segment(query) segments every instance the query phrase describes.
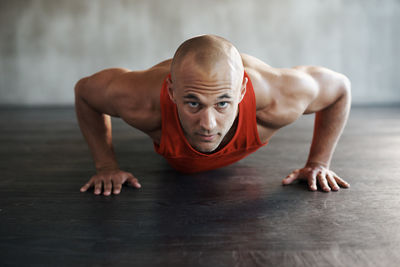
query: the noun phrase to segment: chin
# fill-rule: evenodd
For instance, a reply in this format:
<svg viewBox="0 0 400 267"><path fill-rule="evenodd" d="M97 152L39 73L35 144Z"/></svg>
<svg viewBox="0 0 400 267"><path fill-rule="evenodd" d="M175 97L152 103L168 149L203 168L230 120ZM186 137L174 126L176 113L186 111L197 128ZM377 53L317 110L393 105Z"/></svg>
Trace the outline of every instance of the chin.
<svg viewBox="0 0 400 267"><path fill-rule="evenodd" d="M219 144L211 143L210 143L206 145L205 144L197 145L195 147L196 150L202 153L211 153L217 149Z"/></svg>

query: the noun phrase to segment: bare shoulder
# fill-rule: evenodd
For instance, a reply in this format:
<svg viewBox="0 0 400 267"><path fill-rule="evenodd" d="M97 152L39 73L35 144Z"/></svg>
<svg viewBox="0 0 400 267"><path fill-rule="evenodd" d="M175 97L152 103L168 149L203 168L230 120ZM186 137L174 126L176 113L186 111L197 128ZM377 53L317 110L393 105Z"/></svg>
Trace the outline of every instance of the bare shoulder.
<svg viewBox="0 0 400 267"><path fill-rule="evenodd" d="M146 70L134 71L123 68L110 68L99 71L94 74L79 80L75 87L75 94L84 99L93 109L102 114L119 117L132 126L140 130L153 137L156 132L161 128L161 114L159 102L160 100L160 91L163 81L169 72L171 60L166 60Z"/></svg>
<svg viewBox="0 0 400 267"><path fill-rule="evenodd" d="M277 129L295 121L303 114L315 112L325 107L335 99L340 93L341 86L349 80L342 74L333 71L323 67L315 66L298 66L291 68L274 68L268 65L253 61L257 63L250 64L245 68L252 82L256 96L257 108L257 117L260 123L265 127Z"/></svg>
<svg viewBox="0 0 400 267"><path fill-rule="evenodd" d="M316 95L308 105L304 113L311 113L316 112L328 106L345 93L350 93L351 83L348 77L343 74L324 67L318 66L296 66L292 68L304 73L310 77L315 84Z"/></svg>
<svg viewBox="0 0 400 267"><path fill-rule="evenodd" d="M256 99L257 110L263 109L268 104L270 97L271 86L275 76L277 75L275 69L261 60L253 56L246 54L241 54L243 63L245 70L248 75L253 87Z"/></svg>
<svg viewBox="0 0 400 267"><path fill-rule="evenodd" d="M167 60L156 65L146 70L126 72L113 81L109 86L110 98L119 117L132 126L149 134L158 130L161 126L160 93L161 87L165 78L169 74L170 68L170 60Z"/></svg>
<svg viewBox="0 0 400 267"><path fill-rule="evenodd" d="M124 74L130 72L130 69L120 68L109 68L97 72L93 74L86 77L82 78L76 83L75 88L75 95L80 97L95 110L100 113L109 115L113 116L117 116L117 113L112 104L109 100L109 91L108 89L110 84Z"/></svg>
<svg viewBox="0 0 400 267"><path fill-rule="evenodd" d="M266 68L270 68L271 66L256 57L243 53L239 54L241 55L242 61L245 68L252 68L259 69Z"/></svg>
<svg viewBox="0 0 400 267"><path fill-rule="evenodd" d="M301 100L311 99L314 95L313 82L309 75L301 71L294 69L284 69L272 67L261 60L248 55L242 55L243 64L253 86L256 100L257 117L259 124L268 128L277 129L294 121L304 109L305 103Z"/></svg>

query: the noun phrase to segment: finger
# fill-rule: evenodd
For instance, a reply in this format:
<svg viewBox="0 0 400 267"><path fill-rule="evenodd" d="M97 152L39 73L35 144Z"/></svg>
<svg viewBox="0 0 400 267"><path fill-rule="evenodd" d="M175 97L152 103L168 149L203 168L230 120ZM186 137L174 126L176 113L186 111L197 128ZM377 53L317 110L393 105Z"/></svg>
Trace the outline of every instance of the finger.
<svg viewBox="0 0 400 267"><path fill-rule="evenodd" d="M336 191L339 190L339 187L334 178L332 174L328 173L327 172L327 177L326 175L329 185L331 186L332 190Z"/></svg>
<svg viewBox="0 0 400 267"><path fill-rule="evenodd" d="M94 194L98 195L99 194L101 193L102 186L102 182L101 180L96 182L95 183L95 189Z"/></svg>
<svg viewBox="0 0 400 267"><path fill-rule="evenodd" d="M121 192L122 184L118 182L117 182L115 183L114 184L114 188L113 193L115 194L119 194Z"/></svg>
<svg viewBox="0 0 400 267"><path fill-rule="evenodd" d="M335 181L336 179L337 184L341 186L341 187L348 188L350 187L350 184L345 181L334 173L333 174Z"/></svg>
<svg viewBox="0 0 400 267"><path fill-rule="evenodd" d="M325 172L319 172L317 176L318 180L319 183L323 190L327 192L331 191L330 186L329 188L328 183L326 177Z"/></svg>
<svg viewBox="0 0 400 267"><path fill-rule="evenodd" d="M316 191L317 190L316 179L316 175L317 175L316 171L314 171L310 173L307 180L308 181L309 189L313 191Z"/></svg>
<svg viewBox="0 0 400 267"><path fill-rule="evenodd" d="M137 179L133 177L129 177L126 181L128 184L132 186L137 188L141 188L141 186Z"/></svg>
<svg viewBox="0 0 400 267"><path fill-rule="evenodd" d="M287 185L291 183L298 178L300 173L299 170L295 170L284 179L282 180L282 184L285 185Z"/></svg>
<svg viewBox="0 0 400 267"><path fill-rule="evenodd" d="M111 180L106 180L104 183L104 192L103 194L108 196L109 195L111 194L112 185Z"/></svg>
<svg viewBox="0 0 400 267"><path fill-rule="evenodd" d="M89 182L85 184L85 185L80 188L81 193L82 192L86 192L93 184L93 181L91 180L89 180Z"/></svg>

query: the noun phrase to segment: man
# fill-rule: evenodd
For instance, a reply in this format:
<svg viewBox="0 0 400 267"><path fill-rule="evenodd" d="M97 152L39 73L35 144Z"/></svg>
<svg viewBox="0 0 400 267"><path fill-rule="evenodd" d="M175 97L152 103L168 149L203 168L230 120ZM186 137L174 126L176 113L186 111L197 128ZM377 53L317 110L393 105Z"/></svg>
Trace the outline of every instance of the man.
<svg viewBox="0 0 400 267"><path fill-rule="evenodd" d="M116 161L112 144L110 116L119 117L132 126L146 133L153 141L156 152L164 156L171 165L179 171L190 173L222 167L237 161L266 144L277 130L293 122L303 114L316 113L314 134L308 160L304 167L294 171L283 180L282 184L289 184L298 179L307 180L309 189L313 191L317 190L317 184L326 192L332 190L337 191L341 187L346 188L350 185L329 169L332 155L348 117L351 102L350 83L345 76L322 67L306 66L299 66L289 69L278 69L270 66L254 57L241 53L228 41L215 35L203 35L188 40L179 46L173 58L162 62L145 71L132 71L121 68L106 69L78 81L75 87L75 105L79 125L92 153L97 172L81 189L82 193L94 185L94 194L99 195L104 188L104 195L119 194L122 186L126 182L137 189L141 187L138 180L133 174L120 170Z"/></svg>

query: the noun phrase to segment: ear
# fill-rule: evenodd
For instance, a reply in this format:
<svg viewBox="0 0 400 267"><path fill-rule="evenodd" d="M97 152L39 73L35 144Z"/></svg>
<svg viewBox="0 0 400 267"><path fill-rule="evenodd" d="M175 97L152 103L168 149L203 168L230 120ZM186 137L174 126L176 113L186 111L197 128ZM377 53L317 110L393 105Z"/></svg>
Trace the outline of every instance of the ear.
<svg viewBox="0 0 400 267"><path fill-rule="evenodd" d="M243 80L241 87L241 92L239 104L242 101L246 93L246 88L248 80L248 78L246 77L244 77Z"/></svg>
<svg viewBox="0 0 400 267"><path fill-rule="evenodd" d="M173 83L170 76L167 78L167 82L168 92L169 96L172 102L176 103L174 96L174 91L172 87Z"/></svg>

